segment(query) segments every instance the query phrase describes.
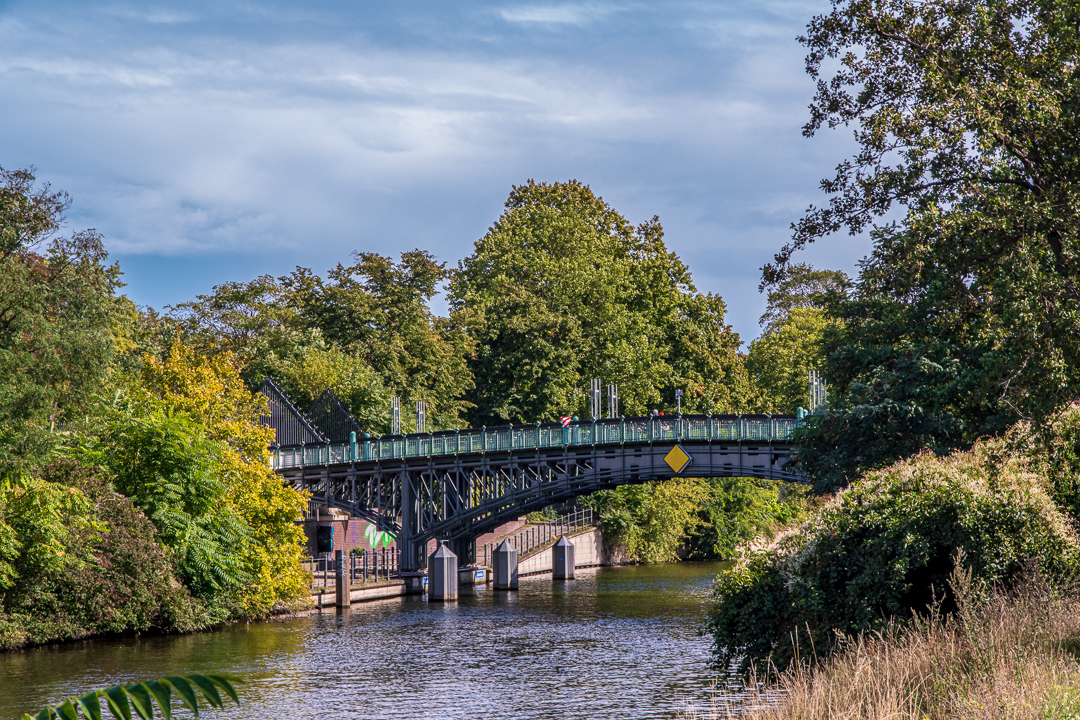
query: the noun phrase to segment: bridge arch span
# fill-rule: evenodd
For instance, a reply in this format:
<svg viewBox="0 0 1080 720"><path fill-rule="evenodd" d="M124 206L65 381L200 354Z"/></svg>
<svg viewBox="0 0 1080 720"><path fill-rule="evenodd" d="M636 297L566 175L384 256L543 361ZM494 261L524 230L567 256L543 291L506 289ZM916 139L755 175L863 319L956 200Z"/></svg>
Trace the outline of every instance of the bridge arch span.
<svg viewBox="0 0 1080 720"><path fill-rule="evenodd" d="M366 519L397 537L403 570L422 568L424 549L431 538L449 541L465 562L470 562L475 538L522 514L602 489L678 477L752 477L803 483L803 476L788 467L795 420L792 416L682 416L675 418L638 418L582 422L566 427L556 424L433 433L279 450L274 455L275 470L296 487L310 491L313 500Z"/></svg>

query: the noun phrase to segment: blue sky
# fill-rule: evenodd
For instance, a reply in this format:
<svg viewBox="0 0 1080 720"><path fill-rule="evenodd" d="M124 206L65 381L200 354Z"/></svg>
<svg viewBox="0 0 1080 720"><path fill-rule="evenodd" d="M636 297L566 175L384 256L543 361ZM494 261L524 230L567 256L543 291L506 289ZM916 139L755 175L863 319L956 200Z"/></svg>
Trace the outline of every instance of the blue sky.
<svg viewBox="0 0 1080 720"><path fill-rule="evenodd" d="M359 250L391 254L419 247L454 265L497 218L510 188L527 180L580 179L634 223L659 215L670 247L689 265L700 290L719 292L728 303L730 321L746 342L757 336L764 298L758 294L759 269L789 237L789 226L811 203L824 201L817 185L852 148L849 131L833 131L808 141L800 135L813 89L796 37L827 0L770 0L718 2L388 2L313 0L306 2L124 2L0 0L0 167L36 166L40 178L72 194L71 228L96 227L125 273L126 292L136 303L158 307L195 297L223 281L286 273L299 264L322 272ZM865 239L840 236L812 248L804 260L851 271L868 247Z"/></svg>

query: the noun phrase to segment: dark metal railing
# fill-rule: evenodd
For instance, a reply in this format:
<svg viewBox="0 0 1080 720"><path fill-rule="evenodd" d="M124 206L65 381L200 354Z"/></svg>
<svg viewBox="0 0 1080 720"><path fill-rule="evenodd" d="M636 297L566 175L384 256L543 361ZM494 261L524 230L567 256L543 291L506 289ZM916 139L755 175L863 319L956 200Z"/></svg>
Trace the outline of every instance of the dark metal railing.
<svg viewBox="0 0 1080 720"><path fill-rule="evenodd" d="M399 555L396 548L384 548L347 553L347 562L350 586L390 580L399 576ZM323 556L304 559L300 562L312 573L310 588L314 592L336 588L335 562L331 553Z"/></svg>
<svg viewBox="0 0 1080 720"><path fill-rule="evenodd" d="M274 470L355 462L363 462L474 453L644 442L694 440L717 441L787 441L796 427L797 421L793 416L656 416L575 422L564 428L556 423L452 431L380 437L347 442L273 449L271 461Z"/></svg>
<svg viewBox="0 0 1080 720"><path fill-rule="evenodd" d="M477 549L476 558L486 566L490 566L495 548L505 540L509 540L512 546L517 549L519 558L535 550L541 549L553 543L564 534L575 532L595 526L592 508L586 508L562 516L551 522L532 524L516 534L501 538Z"/></svg>

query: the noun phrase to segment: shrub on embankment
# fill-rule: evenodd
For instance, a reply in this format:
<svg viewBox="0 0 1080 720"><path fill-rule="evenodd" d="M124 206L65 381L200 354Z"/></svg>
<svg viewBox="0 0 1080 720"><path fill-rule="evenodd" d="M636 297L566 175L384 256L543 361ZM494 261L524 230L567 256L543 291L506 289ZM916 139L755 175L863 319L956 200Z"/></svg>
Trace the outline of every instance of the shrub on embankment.
<svg viewBox="0 0 1080 720"><path fill-rule="evenodd" d="M1009 451L1009 444L1001 440L979 443L971 450L940 458L928 453L871 473L834 498L798 532L788 536L770 550L748 554L716 582L717 603L709 621L718 661L725 664L741 656L744 665L770 663L783 670L800 651L826 657L838 647L840 638L885 628L893 618L906 619L935 603L947 614L956 608L956 600L948 582L959 549L977 579L1010 587L1021 568L1036 570L1049 578L1070 577L1078 556L1078 542L1068 517L1055 505L1045 476L1035 471L1041 466L1031 457Z"/></svg>
<svg viewBox="0 0 1080 720"><path fill-rule="evenodd" d="M828 663L793 663L787 670L773 675L765 685L752 678L738 701L684 717L699 720L810 720L902 718L940 720L1070 720L1080 716L1080 595L1076 586L1054 586L1038 576L1026 576L1013 592L993 591L961 569L949 581L960 609L952 615L934 614L905 623L892 622L881 631L847 638Z"/></svg>
<svg viewBox="0 0 1080 720"><path fill-rule="evenodd" d="M166 550L159 541L155 527L139 509L80 464L63 460L0 487L0 649L53 641L78 639L100 634L193 629L209 624L205 610L176 578Z"/></svg>

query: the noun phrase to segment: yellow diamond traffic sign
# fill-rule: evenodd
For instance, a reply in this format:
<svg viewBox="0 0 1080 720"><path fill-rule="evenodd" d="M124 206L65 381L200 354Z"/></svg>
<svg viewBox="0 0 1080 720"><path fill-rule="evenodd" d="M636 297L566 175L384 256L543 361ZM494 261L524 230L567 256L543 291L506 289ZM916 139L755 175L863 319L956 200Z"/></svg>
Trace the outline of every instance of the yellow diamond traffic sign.
<svg viewBox="0 0 1080 720"><path fill-rule="evenodd" d="M692 459L679 445L676 445L665 455L664 460L671 469L676 473L681 473L686 466L689 465Z"/></svg>

